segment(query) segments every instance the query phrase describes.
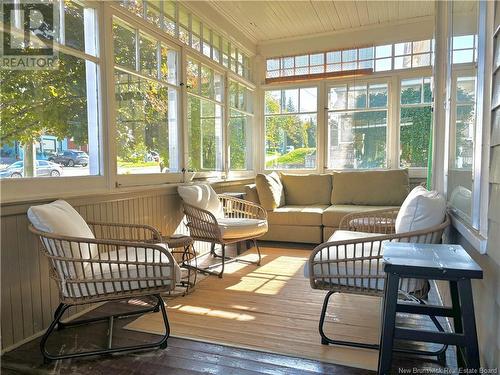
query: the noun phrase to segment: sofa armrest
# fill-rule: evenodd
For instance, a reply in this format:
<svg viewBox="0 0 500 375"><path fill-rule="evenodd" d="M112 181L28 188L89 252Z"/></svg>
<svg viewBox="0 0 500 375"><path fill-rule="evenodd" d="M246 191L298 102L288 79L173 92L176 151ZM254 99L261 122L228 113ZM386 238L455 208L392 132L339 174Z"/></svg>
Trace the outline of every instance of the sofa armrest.
<svg viewBox="0 0 500 375"><path fill-rule="evenodd" d="M245 190L245 200L258 204L260 204L260 202L256 186L256 184L249 184L244 186Z"/></svg>

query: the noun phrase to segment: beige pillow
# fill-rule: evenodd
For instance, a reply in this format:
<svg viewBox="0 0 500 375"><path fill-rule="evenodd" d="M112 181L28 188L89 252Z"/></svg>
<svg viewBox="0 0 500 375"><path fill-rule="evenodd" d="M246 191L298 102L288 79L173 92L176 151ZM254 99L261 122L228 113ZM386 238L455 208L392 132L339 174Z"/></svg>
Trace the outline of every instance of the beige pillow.
<svg viewBox="0 0 500 375"><path fill-rule="evenodd" d="M281 179L285 193L285 200L287 205L300 205L323 204L330 204L330 200L332 188L332 179L331 175L325 174L312 174L302 175L281 173Z"/></svg>
<svg viewBox="0 0 500 375"><path fill-rule="evenodd" d="M409 192L409 177L407 168L398 170L370 171L338 172L333 173L333 186L331 198L331 204L346 204L397 206L401 205Z"/></svg>
<svg viewBox="0 0 500 375"><path fill-rule="evenodd" d="M260 203L266 210L272 210L285 204L285 198L283 186L281 182L280 177L277 172L273 172L267 175L263 174L257 174L256 179L256 186Z"/></svg>

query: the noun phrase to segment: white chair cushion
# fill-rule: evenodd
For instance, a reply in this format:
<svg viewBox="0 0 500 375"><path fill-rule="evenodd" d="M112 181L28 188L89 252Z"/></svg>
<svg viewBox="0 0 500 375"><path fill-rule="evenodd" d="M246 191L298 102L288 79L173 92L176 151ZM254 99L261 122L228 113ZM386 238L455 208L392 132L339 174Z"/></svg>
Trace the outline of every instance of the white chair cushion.
<svg viewBox="0 0 500 375"><path fill-rule="evenodd" d="M341 262L337 264L315 264L313 268L313 276L333 276L328 282L333 285L368 288L383 291L385 278L373 279L366 279L355 278L355 276L366 275L370 275L374 276L378 275L385 276L381 258L378 263L376 259L364 259L345 263ZM325 248L320 251L315 257L315 261L326 260L339 260L353 258L369 257L377 254L382 255L380 248L386 241L378 241L374 242L369 242L354 244L350 244L346 246L340 246L338 255L335 247ZM328 240L328 242L345 241L381 236L385 234L379 234L353 231L337 230ZM409 293L425 289L427 284L427 280L415 279L401 279L399 290ZM350 275L350 279L344 278L336 279L336 275ZM309 277L309 271L307 265L304 270L305 277Z"/></svg>
<svg viewBox="0 0 500 375"><path fill-rule="evenodd" d="M403 203L398 213L395 224L395 230L397 234L421 230L431 228L442 223L444 220L446 212L446 201L442 195L435 191L428 191L420 185L412 190Z"/></svg>
<svg viewBox="0 0 500 375"><path fill-rule="evenodd" d="M51 203L30 207L27 212L28 218L34 227L39 230L50 233L67 236L91 239L96 239L90 228L85 221L75 209L70 204L63 200L58 200ZM77 242L63 242L62 248L53 241L49 241L45 245L49 251L56 255L72 258L80 258L80 250L82 259L89 259L96 256L98 251L96 244L79 246ZM81 267L77 267L77 271L73 265L68 266L64 263L57 265L57 269L61 274L62 279L69 277L81 276Z"/></svg>
<svg viewBox="0 0 500 375"><path fill-rule="evenodd" d="M268 225L266 220L243 218L222 218L217 220L221 233L223 239L234 239L246 237L256 237L262 235L266 233L268 229Z"/></svg>
<svg viewBox="0 0 500 375"><path fill-rule="evenodd" d="M210 212L217 218L223 218L224 214L223 207L217 194L209 184L198 184L196 185L182 185L178 186L178 192L184 202L188 204Z"/></svg>
<svg viewBox="0 0 500 375"><path fill-rule="evenodd" d="M102 260L110 260L111 263L101 263L101 267L98 263L88 263L84 270L84 277L90 279L134 278L140 278L166 276L170 276L169 258L164 254L160 254L156 250L145 248L128 247L100 254ZM166 286L167 291L173 289L176 283L180 282L181 274L181 270L178 264L174 262L175 274L175 283L171 283L171 280L156 281L102 282L97 284L81 282L83 283L74 284L70 287L66 283L66 288L62 289L65 296L78 297L92 296L98 294L112 293L139 289L151 287ZM135 262L156 262L165 264L156 266L148 265L131 265L112 263L117 260ZM163 244L156 244L166 249L168 248ZM71 291L66 289L71 288Z"/></svg>

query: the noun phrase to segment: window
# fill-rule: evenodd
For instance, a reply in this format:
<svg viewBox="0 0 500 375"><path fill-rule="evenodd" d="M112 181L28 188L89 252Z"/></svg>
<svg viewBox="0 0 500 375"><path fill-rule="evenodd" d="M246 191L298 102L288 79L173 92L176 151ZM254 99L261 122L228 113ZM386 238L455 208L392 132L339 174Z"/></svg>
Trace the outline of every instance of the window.
<svg viewBox="0 0 500 375"><path fill-rule="evenodd" d="M252 147L251 127L253 116L251 115L252 111L252 93L250 89L242 84L232 80L229 81L229 100L230 110L229 127L228 131L229 135L229 170L247 170L252 168Z"/></svg>
<svg viewBox="0 0 500 375"><path fill-rule="evenodd" d="M336 86L330 88L328 94L328 169L360 168L383 168L387 167L386 156L388 89L387 83L367 84L361 84L356 83Z"/></svg>
<svg viewBox="0 0 500 375"><path fill-rule="evenodd" d="M218 72L202 64L195 60L189 59L187 67L188 95L187 111L188 123L188 152L189 156L188 165L188 169L196 171L223 171L223 149L222 126L223 100L223 76Z"/></svg>
<svg viewBox="0 0 500 375"><path fill-rule="evenodd" d="M97 54L97 28L96 10L73 2L64 2L64 27L59 30L54 47L58 52L59 64L56 70L0 70L1 89L0 94L1 141L0 150L0 178L31 177L62 177L97 175L101 174L100 159L99 93L98 91L99 61ZM69 150L76 151L68 157L62 155ZM46 174L48 163L52 166L51 173Z"/></svg>
<svg viewBox="0 0 500 375"><path fill-rule="evenodd" d="M463 35L461 36L454 36L452 39L452 49L453 47L452 56L452 60L453 64L471 63L477 60L477 35Z"/></svg>
<svg viewBox="0 0 500 375"><path fill-rule="evenodd" d="M280 90L270 90L265 92L265 169L315 169L317 164L317 87Z"/></svg>
<svg viewBox="0 0 500 375"><path fill-rule="evenodd" d="M177 102L179 93L177 87L177 52L162 42L124 23L116 18L113 23L115 59L115 91L117 158L117 174L147 174L178 171L179 167L178 157Z"/></svg>
<svg viewBox="0 0 500 375"><path fill-rule="evenodd" d="M401 43L394 44L394 69L406 69L432 65L431 64L431 40L424 40L420 41L409 42Z"/></svg>
<svg viewBox="0 0 500 375"><path fill-rule="evenodd" d="M401 107L400 112L400 166L403 168L420 167L424 168L427 167L429 152L429 145L432 123L432 103L431 78L419 78L416 79L401 80L400 103Z"/></svg>

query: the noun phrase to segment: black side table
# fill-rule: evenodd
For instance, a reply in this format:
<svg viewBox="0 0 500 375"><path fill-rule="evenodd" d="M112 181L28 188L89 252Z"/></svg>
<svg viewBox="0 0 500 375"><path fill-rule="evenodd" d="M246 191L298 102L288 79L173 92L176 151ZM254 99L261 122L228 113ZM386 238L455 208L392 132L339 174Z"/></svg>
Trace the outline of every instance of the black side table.
<svg viewBox="0 0 500 375"><path fill-rule="evenodd" d="M480 364L471 283L471 279L482 279L483 274L482 270L460 245L419 244L390 242L385 244L383 249L384 269L386 276L385 292L383 306L383 317L378 368L379 374L390 374L394 339L457 345L457 358L459 367L465 367L479 371ZM451 307L412 304L398 301L398 288L400 279L406 277L433 280L449 280L452 303ZM395 326L397 312L425 315L452 317L454 324L454 332L439 332L401 328Z"/></svg>

